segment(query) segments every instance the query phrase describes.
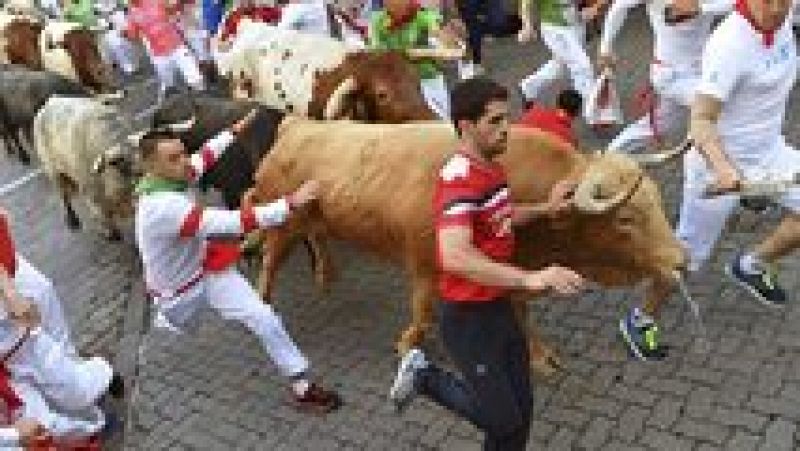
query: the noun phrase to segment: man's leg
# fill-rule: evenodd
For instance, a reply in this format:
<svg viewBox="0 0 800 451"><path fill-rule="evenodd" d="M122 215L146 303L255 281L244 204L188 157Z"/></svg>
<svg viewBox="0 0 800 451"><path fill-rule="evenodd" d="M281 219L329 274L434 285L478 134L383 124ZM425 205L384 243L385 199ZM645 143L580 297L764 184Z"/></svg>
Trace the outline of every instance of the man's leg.
<svg viewBox="0 0 800 451"><path fill-rule="evenodd" d="M613 139L607 148L609 151L631 153L642 150L655 141L656 130L660 136L671 135L679 129L681 125L686 123L686 119L689 109L670 98L659 95L658 104L653 112L647 114L635 122L629 125ZM655 112L655 118L650 117Z"/></svg>
<svg viewBox="0 0 800 451"><path fill-rule="evenodd" d="M187 84L192 87L193 90L201 91L205 89L205 83L196 58L195 57L188 47L182 47L173 54L174 61L177 67Z"/></svg>
<svg viewBox="0 0 800 451"><path fill-rule="evenodd" d="M777 275L772 269L772 264L800 247L800 188L792 188L779 199L781 204L789 212L775 231L771 234L751 252L739 254L726 268L727 273L733 280L746 289L758 300L765 305L781 307L787 300L787 293L778 285ZM778 148L766 154L759 167L744 168L744 179L790 179L800 173L800 153L782 143Z"/></svg>
<svg viewBox="0 0 800 451"><path fill-rule="evenodd" d="M440 316L442 339L449 354L458 368L463 378L458 377L433 365L421 365L413 378L414 390L426 395L437 403L473 423L486 434L485 449L524 450L530 425L532 394L530 385L526 345L510 305L504 302L498 302L491 305L470 306L452 305L443 303Z"/></svg>
<svg viewBox="0 0 800 451"><path fill-rule="evenodd" d="M19 415L20 418L33 419L43 426L47 435L51 436L56 439L65 438L75 439L80 437L87 438L100 432L106 423L105 416L101 410L95 406L67 413L59 411L51 407L40 391L28 383L12 381L12 387L23 402Z"/></svg>
<svg viewBox="0 0 800 451"><path fill-rule="evenodd" d="M555 59L562 61L567 68L572 82L573 88L581 94L584 99L588 98L594 84L594 72L584 44L585 40L585 28L582 24L577 26L563 27L559 34L559 40L560 44L552 47L551 50Z"/></svg>
<svg viewBox="0 0 800 451"><path fill-rule="evenodd" d="M263 303L261 299L245 278L235 271L231 270L206 276L206 293L208 302L211 308L219 312L223 318L240 322L258 337L268 355L280 370L283 375L289 377L306 372L309 367L309 363L287 332L282 321L270 305Z"/></svg>
<svg viewBox="0 0 800 451"><path fill-rule="evenodd" d="M547 24L541 24L541 31L542 38L545 44L551 52L552 58L535 72L521 81L519 86L525 99L531 101L539 98L543 90L547 88L562 77L566 68L562 61L558 60L555 56L561 51L557 48L563 44L562 40L559 35L558 28Z"/></svg>
<svg viewBox="0 0 800 451"><path fill-rule="evenodd" d="M164 98L168 89L173 87L175 83L173 63L171 56L157 56L153 55L151 58L159 81L159 98L162 99Z"/></svg>
<svg viewBox="0 0 800 451"><path fill-rule="evenodd" d="M37 328L9 360L8 365L12 377L16 380L29 381L40 390L56 407L68 410L79 410L88 408L96 404L102 396L108 392L114 375L111 365L106 361L98 357L83 359L70 355L62 343L56 342L40 328ZM16 330L13 325L4 320L3 329Z"/></svg>

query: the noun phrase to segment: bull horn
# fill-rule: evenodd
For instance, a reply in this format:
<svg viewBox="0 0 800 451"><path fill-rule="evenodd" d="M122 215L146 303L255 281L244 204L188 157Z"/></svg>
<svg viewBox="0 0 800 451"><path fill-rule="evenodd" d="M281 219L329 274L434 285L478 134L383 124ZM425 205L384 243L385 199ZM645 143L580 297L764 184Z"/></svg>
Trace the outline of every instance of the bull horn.
<svg viewBox="0 0 800 451"><path fill-rule="evenodd" d="M135 133L127 136L127 139L129 143L133 146L137 148L139 147L140 142L144 137L150 130L149 129L145 129Z"/></svg>
<svg viewBox="0 0 800 451"><path fill-rule="evenodd" d="M331 95L326 105L324 112L324 119L329 120L335 119L339 115L341 114L344 107L344 100L346 96L353 92L356 88L356 82L353 77L349 77L342 82Z"/></svg>
<svg viewBox="0 0 800 451"><path fill-rule="evenodd" d="M171 132L185 132L191 129L194 125L197 117L193 116L187 120L181 122L169 124L164 125L163 128Z"/></svg>
<svg viewBox="0 0 800 451"><path fill-rule="evenodd" d="M125 96L125 92L124 89L119 89L111 93L101 93L96 96L101 102L105 103L124 100Z"/></svg>
<svg viewBox="0 0 800 451"><path fill-rule="evenodd" d="M662 152L650 153L632 154L628 155L631 159L644 166L651 165L658 165L670 160L685 153L694 146L694 142L689 138L679 145L671 149Z"/></svg>
<svg viewBox="0 0 800 451"><path fill-rule="evenodd" d="M643 174L639 174L636 181L630 188L622 190L609 199L605 200L597 198L596 194L602 183L605 174L595 169L589 169L584 177L583 181L576 187L572 202L579 211L590 214L601 214L606 212L615 207L630 197L640 184L642 180Z"/></svg>

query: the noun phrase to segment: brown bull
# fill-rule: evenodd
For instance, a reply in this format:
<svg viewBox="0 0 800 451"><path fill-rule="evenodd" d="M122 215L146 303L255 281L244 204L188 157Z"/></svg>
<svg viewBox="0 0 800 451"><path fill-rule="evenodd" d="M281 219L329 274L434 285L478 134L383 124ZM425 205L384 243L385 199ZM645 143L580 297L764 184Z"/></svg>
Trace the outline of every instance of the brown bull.
<svg viewBox="0 0 800 451"><path fill-rule="evenodd" d="M257 172L255 186L244 198L248 204L275 199L310 179L319 180L321 196L314 208L300 213L284 227L267 230L261 288L268 299L276 272L293 240L299 236L310 236L318 263L314 276L324 286L331 268L325 247L326 236L342 239L405 267L412 281L412 321L396 345L401 352L420 343L431 326L436 274L431 202L438 169L459 144L450 125L436 122L399 125L358 124L346 122L317 123L298 119L285 122L275 143ZM634 161L620 155L584 156L550 135L535 129L511 128L507 152L498 159L507 170L511 198L517 202L545 202L554 183L565 178L580 180L574 199L577 208L557 219L541 219L517 230L517 262L528 269L540 269L554 263L562 264L604 286L629 286L642 280L652 280L647 301L648 310L655 313L673 286L673 272L684 265L684 254L665 217L658 188ZM534 367L546 372L553 354L533 337L530 343ZM525 312L524 296L515 296L520 315Z"/></svg>
<svg viewBox="0 0 800 451"><path fill-rule="evenodd" d="M21 65L33 70L42 70L42 60L38 45L39 35L43 26L39 23L25 19L17 19L11 21L4 30L6 46L5 50L9 63Z"/></svg>
<svg viewBox="0 0 800 451"><path fill-rule="evenodd" d="M101 57L96 32L83 28L76 24L67 22L49 22L40 35L40 48L45 69L58 73L98 93L112 91L111 73Z"/></svg>

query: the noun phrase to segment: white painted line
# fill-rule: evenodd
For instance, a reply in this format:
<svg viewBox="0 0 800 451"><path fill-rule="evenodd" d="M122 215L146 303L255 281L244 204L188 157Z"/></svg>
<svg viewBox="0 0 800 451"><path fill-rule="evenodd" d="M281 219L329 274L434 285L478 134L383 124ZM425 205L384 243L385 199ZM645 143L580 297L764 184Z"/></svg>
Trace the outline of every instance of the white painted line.
<svg viewBox="0 0 800 451"><path fill-rule="evenodd" d="M34 178L43 173L43 169L39 168L21 177L16 180L4 185L0 186L0 197L11 193Z"/></svg>

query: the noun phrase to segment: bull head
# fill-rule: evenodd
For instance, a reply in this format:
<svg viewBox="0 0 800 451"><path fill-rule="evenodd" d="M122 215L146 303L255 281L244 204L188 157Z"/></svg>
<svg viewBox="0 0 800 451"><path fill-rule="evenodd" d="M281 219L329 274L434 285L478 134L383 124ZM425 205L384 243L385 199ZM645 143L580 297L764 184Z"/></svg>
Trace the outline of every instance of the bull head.
<svg viewBox="0 0 800 451"><path fill-rule="evenodd" d="M578 211L589 214L601 214L609 211L630 198L640 186L644 176L643 172L630 160L623 156L611 154L607 155L597 156L592 159L581 181L574 191L573 203ZM615 166L619 165L625 168L626 174L622 175L616 173L612 175L606 171L606 165L602 164L604 160L609 161Z"/></svg>
<svg viewBox="0 0 800 451"><path fill-rule="evenodd" d="M329 120L337 119L343 115L346 105L346 100L357 88L356 80L352 77L349 77L343 80L329 98L324 111L324 119Z"/></svg>

